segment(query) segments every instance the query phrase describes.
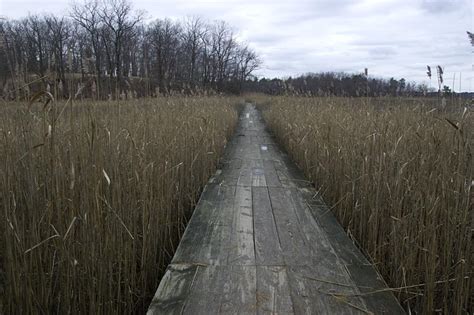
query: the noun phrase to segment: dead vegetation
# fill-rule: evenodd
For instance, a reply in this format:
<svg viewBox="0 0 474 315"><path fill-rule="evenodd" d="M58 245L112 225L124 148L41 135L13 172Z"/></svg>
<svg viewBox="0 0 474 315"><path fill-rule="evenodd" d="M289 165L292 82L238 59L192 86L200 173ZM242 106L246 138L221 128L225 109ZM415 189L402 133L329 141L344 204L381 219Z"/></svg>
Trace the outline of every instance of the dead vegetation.
<svg viewBox="0 0 474 315"><path fill-rule="evenodd" d="M473 161L474 117L470 109L462 106L441 111L421 99L407 100L399 98L372 99L275 97L259 99L268 125L292 157L315 184L344 227L371 259L391 287L405 308L413 312L428 314L436 312L447 314L466 314L473 312L473 248L472 244L474 217L474 165Z"/></svg>
<svg viewBox="0 0 474 315"><path fill-rule="evenodd" d="M1 208L0 253L0 297L0 313L77 313L102 314L143 312L147 307L165 267L177 245L186 222L203 186L214 171L227 139L233 132L237 116L232 104L237 102L235 98L210 97L180 98L172 98L134 101L124 103L88 102L64 105L55 103L29 105L15 103L3 105L0 111L0 202Z"/></svg>

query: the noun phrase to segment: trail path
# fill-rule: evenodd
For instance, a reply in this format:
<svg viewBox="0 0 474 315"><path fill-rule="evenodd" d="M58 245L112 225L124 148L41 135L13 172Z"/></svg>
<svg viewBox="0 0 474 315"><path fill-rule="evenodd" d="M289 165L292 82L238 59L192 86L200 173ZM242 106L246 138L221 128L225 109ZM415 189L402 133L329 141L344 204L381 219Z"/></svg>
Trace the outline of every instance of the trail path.
<svg viewBox="0 0 474 315"><path fill-rule="evenodd" d="M160 283L147 314L370 314L404 314L403 310L390 291L372 293L387 287L366 259L348 237L333 215L298 169L280 149L267 130L259 112L251 104L247 104L241 115L239 125L233 139L229 143L224 155L222 167L209 182L202 195L172 261Z"/></svg>

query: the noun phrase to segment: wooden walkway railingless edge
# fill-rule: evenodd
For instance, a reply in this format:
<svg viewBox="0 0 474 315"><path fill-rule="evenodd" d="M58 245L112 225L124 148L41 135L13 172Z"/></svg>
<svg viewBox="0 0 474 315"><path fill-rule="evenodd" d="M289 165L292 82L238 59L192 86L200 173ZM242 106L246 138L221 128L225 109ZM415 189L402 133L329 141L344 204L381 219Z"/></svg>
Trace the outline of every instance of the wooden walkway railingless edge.
<svg viewBox="0 0 474 315"><path fill-rule="evenodd" d="M386 288L385 283L366 259L347 236L335 218L297 168L279 148L266 129L259 112L250 104L246 104L236 133L226 149L221 168L209 182L203 193L174 256L163 278L149 307L148 314L381 314L404 314L403 310L390 291L374 292Z"/></svg>

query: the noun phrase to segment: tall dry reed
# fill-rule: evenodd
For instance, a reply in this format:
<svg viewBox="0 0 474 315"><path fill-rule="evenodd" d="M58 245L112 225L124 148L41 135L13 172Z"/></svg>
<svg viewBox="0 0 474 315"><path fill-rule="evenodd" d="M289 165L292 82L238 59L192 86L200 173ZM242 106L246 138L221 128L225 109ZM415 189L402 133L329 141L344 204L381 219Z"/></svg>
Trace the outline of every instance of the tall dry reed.
<svg viewBox="0 0 474 315"><path fill-rule="evenodd" d="M186 222L208 177L214 172L219 157L236 123L236 112L232 105L236 98L191 98L168 98L120 103L75 103L73 107L64 108L64 104L35 105L30 108L25 104L5 104L0 110L0 224L0 313L42 314L57 313L106 314L144 312L164 270L178 243Z"/></svg>
<svg viewBox="0 0 474 315"><path fill-rule="evenodd" d="M474 165L473 161L474 137L474 113L467 106L441 110L431 106L433 102L422 99L407 100L397 98L371 99L369 106L365 99L276 97L258 99L266 104L263 109L265 119L278 139L306 174L316 185L349 234L355 239L391 286L406 310L419 313L467 314L473 312L474 285L472 281L474 252L473 240L474 218Z"/></svg>

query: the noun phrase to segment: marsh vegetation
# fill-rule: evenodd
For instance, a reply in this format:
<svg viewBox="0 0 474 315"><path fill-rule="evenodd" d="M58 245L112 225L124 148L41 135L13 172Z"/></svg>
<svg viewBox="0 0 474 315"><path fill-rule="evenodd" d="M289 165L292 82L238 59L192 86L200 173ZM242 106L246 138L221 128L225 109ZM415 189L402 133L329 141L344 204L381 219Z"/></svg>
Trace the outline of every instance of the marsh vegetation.
<svg viewBox="0 0 474 315"><path fill-rule="evenodd" d="M214 171L227 140L233 132L237 116L234 106L238 99L221 97L203 98L173 98L142 100L123 103L97 102L65 103L33 104L6 103L0 110L0 205L1 209L0 256L0 313L10 314L19 313L79 313L102 314L142 312L146 309L164 269L172 256L188 219L204 185Z"/></svg>
<svg viewBox="0 0 474 315"><path fill-rule="evenodd" d="M267 124L290 155L317 188L348 233L374 264L407 310L427 314L438 312L446 314L466 314L473 311L472 296L473 288L472 281L474 252L472 242L473 233L474 171L474 117L469 105L450 104L449 109L443 110L437 106L437 100L392 98L355 98L259 97L259 101Z"/></svg>

